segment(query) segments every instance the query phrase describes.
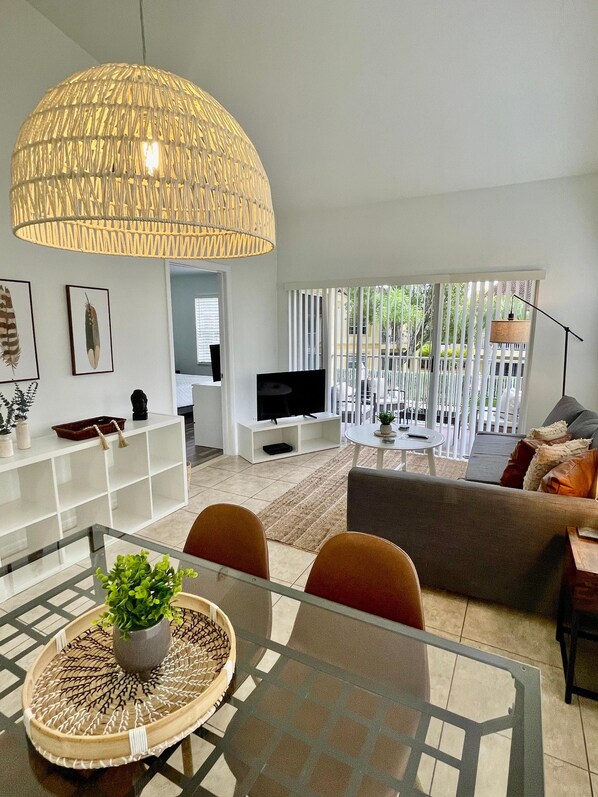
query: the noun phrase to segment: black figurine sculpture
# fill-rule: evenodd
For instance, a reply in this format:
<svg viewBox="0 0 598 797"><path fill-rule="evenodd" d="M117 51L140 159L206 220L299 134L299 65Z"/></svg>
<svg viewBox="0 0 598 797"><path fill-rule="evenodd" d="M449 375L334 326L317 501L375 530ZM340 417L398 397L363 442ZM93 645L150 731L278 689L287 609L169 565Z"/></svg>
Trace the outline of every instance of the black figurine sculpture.
<svg viewBox="0 0 598 797"><path fill-rule="evenodd" d="M147 420L148 415L147 408L147 395L140 389L135 389L131 395L131 400L133 411L132 420Z"/></svg>

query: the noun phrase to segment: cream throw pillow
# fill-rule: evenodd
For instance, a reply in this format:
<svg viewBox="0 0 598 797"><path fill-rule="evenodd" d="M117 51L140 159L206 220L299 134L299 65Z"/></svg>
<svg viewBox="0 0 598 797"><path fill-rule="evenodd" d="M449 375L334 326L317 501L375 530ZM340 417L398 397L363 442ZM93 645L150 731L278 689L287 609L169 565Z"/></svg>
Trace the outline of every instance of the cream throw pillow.
<svg viewBox="0 0 598 797"><path fill-rule="evenodd" d="M530 491L537 491L544 476L557 465L570 459L588 450L592 438L588 439L576 439L554 445L541 445L536 452L532 459L524 478L523 489Z"/></svg>
<svg viewBox="0 0 598 797"><path fill-rule="evenodd" d="M567 422L564 420L560 420L548 426L531 429L527 436L528 438L537 440L550 441L560 437L567 433Z"/></svg>

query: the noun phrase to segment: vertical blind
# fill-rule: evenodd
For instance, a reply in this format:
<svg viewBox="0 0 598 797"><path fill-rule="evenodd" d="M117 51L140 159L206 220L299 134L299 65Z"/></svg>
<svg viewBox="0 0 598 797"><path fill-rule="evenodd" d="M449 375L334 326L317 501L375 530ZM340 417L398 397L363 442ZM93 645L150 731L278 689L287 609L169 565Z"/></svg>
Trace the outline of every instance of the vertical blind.
<svg viewBox="0 0 598 797"><path fill-rule="evenodd" d="M393 411L403 423L424 425L439 430L446 439L441 453L453 457L468 456L476 430L517 431L524 390L526 346L504 347L489 342L490 320L507 317L514 292L529 300L534 299L535 280L498 281L482 280L458 283L372 286L290 290L288 294L289 328L289 365L292 370L325 368L327 373L327 407L340 415L345 423L373 423L379 410ZM516 300L515 316L525 317L526 307Z"/></svg>
<svg viewBox="0 0 598 797"><path fill-rule="evenodd" d="M203 296L195 298L195 315L197 359L198 364L210 363L210 345L220 343L219 299L217 295Z"/></svg>
<svg viewBox="0 0 598 797"><path fill-rule="evenodd" d="M436 399L437 413L437 429L446 437L442 452L451 457L468 456L476 431L517 432L525 387L527 344L505 346L490 343L490 326L493 319L506 319L510 309L512 295L517 294L529 301L533 301L536 282L532 280L511 281L481 281L462 283L450 283L440 286L441 297L439 310L440 346L435 358L438 386ZM526 318L527 308L515 299L514 313Z"/></svg>

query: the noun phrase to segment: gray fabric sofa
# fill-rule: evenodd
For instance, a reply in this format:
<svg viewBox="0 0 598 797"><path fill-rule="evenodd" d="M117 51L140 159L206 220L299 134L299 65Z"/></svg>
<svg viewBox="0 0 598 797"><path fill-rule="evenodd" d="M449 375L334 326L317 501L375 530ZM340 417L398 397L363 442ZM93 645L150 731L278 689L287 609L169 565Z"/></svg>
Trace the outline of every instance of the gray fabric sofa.
<svg viewBox="0 0 598 797"><path fill-rule="evenodd" d="M498 482L519 436L483 433L476 437L465 478L457 481L411 473L357 468L350 470L348 481L347 529L376 534L396 543L410 555L416 566L422 584L504 604L519 609L553 616L556 612L567 526L598 526L598 502L585 498L566 497L503 487ZM576 437L592 437L592 447L598 447L598 414L586 410L571 397L564 397L545 420L550 423L563 417L569 423L568 430Z"/></svg>

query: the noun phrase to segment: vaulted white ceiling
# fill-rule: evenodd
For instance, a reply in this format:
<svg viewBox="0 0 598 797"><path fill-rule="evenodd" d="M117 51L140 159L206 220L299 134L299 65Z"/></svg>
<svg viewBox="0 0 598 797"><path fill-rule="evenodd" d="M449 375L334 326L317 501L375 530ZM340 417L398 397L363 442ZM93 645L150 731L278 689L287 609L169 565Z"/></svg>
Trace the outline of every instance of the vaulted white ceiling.
<svg viewBox="0 0 598 797"><path fill-rule="evenodd" d="M237 119L256 145L270 178L276 209L365 204L398 198L517 183L598 171L598 0L144 0L148 63L184 75L215 96ZM36 8L100 62L142 60L137 0L28 0Z"/></svg>

